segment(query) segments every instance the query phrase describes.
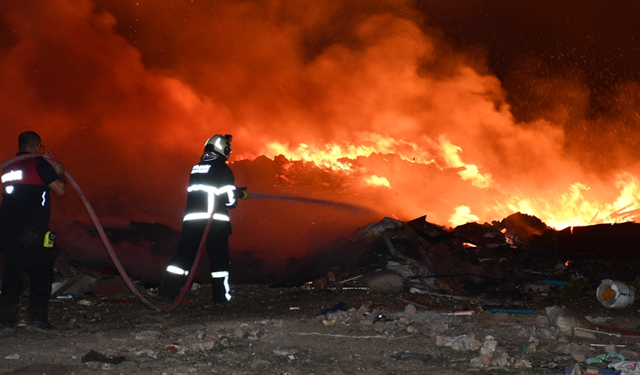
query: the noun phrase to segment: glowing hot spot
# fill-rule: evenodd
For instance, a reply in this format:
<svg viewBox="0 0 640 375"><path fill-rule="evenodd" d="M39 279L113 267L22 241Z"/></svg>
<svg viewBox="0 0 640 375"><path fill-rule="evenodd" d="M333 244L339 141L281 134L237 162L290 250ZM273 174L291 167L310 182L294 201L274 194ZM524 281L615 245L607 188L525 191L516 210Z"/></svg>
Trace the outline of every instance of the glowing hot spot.
<svg viewBox="0 0 640 375"><path fill-rule="evenodd" d="M455 213L451 215L449 222L455 226L465 224L471 222L475 222L479 220L479 217L471 213L471 211L469 207L463 205L455 208Z"/></svg>
<svg viewBox="0 0 640 375"><path fill-rule="evenodd" d="M391 188L391 186L388 180L384 177L380 177L376 175L372 175L371 177L365 178L365 180L368 185L376 186L380 186L384 187Z"/></svg>

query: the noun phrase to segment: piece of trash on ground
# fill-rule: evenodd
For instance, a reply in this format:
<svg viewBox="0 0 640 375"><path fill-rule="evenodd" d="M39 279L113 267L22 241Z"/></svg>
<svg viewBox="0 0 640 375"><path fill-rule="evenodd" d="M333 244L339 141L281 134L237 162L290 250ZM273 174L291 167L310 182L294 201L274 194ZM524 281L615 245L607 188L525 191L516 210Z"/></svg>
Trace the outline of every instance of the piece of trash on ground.
<svg viewBox="0 0 640 375"><path fill-rule="evenodd" d="M595 330L595 327L588 320L572 310L556 306L552 306L545 308L545 310L550 326L554 326L558 328L563 335L579 337L591 339L596 339L596 334L590 331L575 330L575 327L585 328L589 330Z"/></svg>
<svg viewBox="0 0 640 375"><path fill-rule="evenodd" d="M126 360L123 356L111 358L104 356L104 355L93 350L88 353L82 357L82 363L93 362L97 362L113 364L119 364Z"/></svg>

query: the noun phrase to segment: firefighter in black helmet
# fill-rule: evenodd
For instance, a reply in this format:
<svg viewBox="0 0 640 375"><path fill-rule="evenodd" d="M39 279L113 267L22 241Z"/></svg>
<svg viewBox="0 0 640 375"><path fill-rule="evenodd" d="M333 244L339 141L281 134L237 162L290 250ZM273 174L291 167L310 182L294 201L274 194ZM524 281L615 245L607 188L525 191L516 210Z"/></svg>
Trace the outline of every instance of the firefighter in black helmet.
<svg viewBox="0 0 640 375"><path fill-rule="evenodd" d="M179 294L184 285L194 261L209 217L214 216L206 242L206 246L210 263L210 269L213 304L225 303L231 299L229 283L229 249L228 238L232 231L228 210L235 208L237 202L236 198L247 199L246 189L237 188L234 184L234 174L226 162L231 152L231 135L221 135L217 134L207 140L200 162L194 166L191 171L185 214L177 250L167 266L159 288L159 296L173 301Z"/></svg>

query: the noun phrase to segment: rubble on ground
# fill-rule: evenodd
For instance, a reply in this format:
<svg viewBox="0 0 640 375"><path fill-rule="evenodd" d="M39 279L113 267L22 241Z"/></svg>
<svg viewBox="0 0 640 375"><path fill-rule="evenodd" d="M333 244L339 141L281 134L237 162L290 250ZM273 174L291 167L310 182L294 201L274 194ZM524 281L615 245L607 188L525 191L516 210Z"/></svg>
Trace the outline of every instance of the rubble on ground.
<svg viewBox="0 0 640 375"><path fill-rule="evenodd" d="M136 301L120 275L87 269L62 256L56 262L56 278L50 304L52 321L61 331L57 336L27 332L20 323L14 332L1 334L6 345L0 345L0 363L3 373L91 373L95 371L114 373L263 373L298 374L321 373L430 373L453 374L469 372L535 374L635 373L640 357L640 314L632 295L618 296L611 280L602 288L603 279L586 277L587 272L558 255L557 233L532 216L516 214L496 223L471 223L448 229L428 222L425 216L405 223L388 217L357 231L352 238L342 243L341 251L353 245L365 250L354 268L333 265L320 274L308 273L308 283L280 288L264 285L232 285L233 300L225 306L211 305L209 285L193 284L180 306L168 314L152 311ZM611 263L592 261L590 275L606 275L618 281ZM152 284L135 279L134 284L143 295L153 301L158 289ZM630 298L625 308L614 308L603 299ZM638 286L635 278L623 284L633 290ZM624 272L636 270L634 263L628 262ZM19 315L26 320L24 309Z"/></svg>
<svg viewBox="0 0 640 375"><path fill-rule="evenodd" d="M374 374L438 372L444 375L480 371L486 373L550 374L561 373L568 369L581 374L588 369L603 369L640 359L640 319L635 311L606 309L591 296L567 299L570 303L579 303L579 309L571 313L589 327L601 330L589 337L581 336L554 323L546 308L552 301L543 299L538 303L525 298L528 309L493 309L491 304L509 302L501 299L458 299L403 291L391 293L375 293L365 289L316 290L310 285L293 288L273 288L266 286L233 286L234 299L227 306L211 306L210 288L205 285L188 292L185 304L168 314L158 314L138 303L127 293L97 296L89 292L75 299L51 302L51 319L61 329L58 335L30 333L21 328L9 334L2 334L2 341L12 345L0 345L0 363L4 373L32 368L33 363L46 363L79 374L97 371L180 374L185 373L287 373L292 374L365 372ZM151 299L156 290L142 287L143 294ZM591 316L584 316L584 310L592 312ZM55 354L47 354L53 346Z"/></svg>

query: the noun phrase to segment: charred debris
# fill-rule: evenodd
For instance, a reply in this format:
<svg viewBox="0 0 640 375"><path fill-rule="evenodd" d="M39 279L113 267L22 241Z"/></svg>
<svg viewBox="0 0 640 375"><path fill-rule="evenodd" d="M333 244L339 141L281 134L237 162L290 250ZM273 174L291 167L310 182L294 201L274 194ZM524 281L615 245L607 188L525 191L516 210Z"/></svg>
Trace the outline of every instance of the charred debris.
<svg viewBox="0 0 640 375"><path fill-rule="evenodd" d="M594 289L604 278L632 283L636 281L640 268L637 263L640 259L640 223L608 224L569 228L557 231L549 227L536 217L516 212L502 220L489 223L468 223L451 229L428 222L424 216L405 222L387 217L357 230L350 238L334 241L328 249L315 252L302 259L287 259L281 269L272 269L241 251L232 254L232 269L237 284L259 284L277 287L287 286L291 287L302 286L318 290L350 287L367 288L379 292L397 292L401 290L442 295L502 297L517 299L530 292L543 292L556 285ZM126 287L115 270L103 265L99 270L93 265L80 264L61 253L56 262L57 278L65 281L57 289L57 295L91 292L101 295L126 291ZM159 233L167 233L165 229L139 223L132 223L124 228L107 228L108 236L117 242L132 236L138 245L148 242L153 246L151 253L161 257L166 250L158 248L158 242L146 241L146 237L158 239ZM152 278L137 277L136 283L142 288L154 288L158 282ZM177 234L172 232L165 242L173 243Z"/></svg>
<svg viewBox="0 0 640 375"><path fill-rule="evenodd" d="M495 297L517 299L532 292L545 294L555 286L570 286L570 291L595 289L602 279L613 279L631 283L636 281L640 268L636 262L640 260L640 224L633 223L611 224L569 228L559 231L549 227L536 217L516 212L502 220L484 224L468 223L451 229L428 222L424 216L405 222L386 217L381 221L357 230L349 240L336 245L337 253L347 254L356 247L362 255L354 265L351 272L361 285L380 292L408 290L414 293ZM335 268L312 282L318 288L342 287L349 278L337 279Z"/></svg>

